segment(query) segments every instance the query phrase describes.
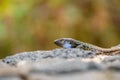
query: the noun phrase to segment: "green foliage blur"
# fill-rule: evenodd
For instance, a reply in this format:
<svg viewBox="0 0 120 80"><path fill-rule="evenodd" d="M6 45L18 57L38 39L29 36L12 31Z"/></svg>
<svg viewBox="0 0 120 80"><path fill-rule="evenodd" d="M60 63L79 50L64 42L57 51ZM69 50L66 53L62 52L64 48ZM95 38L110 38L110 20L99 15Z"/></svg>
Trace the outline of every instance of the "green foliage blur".
<svg viewBox="0 0 120 80"><path fill-rule="evenodd" d="M0 0L0 58L2 58L6 56L11 55L18 52L28 51L43 50L48 50L53 49L58 47L53 43L54 39L65 37L69 37L74 38L79 40L97 45L103 47L110 47L116 45L120 43L120 14L120 1L118 0Z"/></svg>

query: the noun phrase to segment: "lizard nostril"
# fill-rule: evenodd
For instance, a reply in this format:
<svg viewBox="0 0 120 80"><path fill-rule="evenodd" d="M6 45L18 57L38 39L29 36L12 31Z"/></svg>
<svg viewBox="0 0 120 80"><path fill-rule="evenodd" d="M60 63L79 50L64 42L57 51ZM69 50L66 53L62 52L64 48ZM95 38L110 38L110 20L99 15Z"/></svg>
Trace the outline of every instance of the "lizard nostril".
<svg viewBox="0 0 120 80"><path fill-rule="evenodd" d="M54 41L54 44L58 45L58 42L56 41Z"/></svg>
<svg viewBox="0 0 120 80"><path fill-rule="evenodd" d="M57 44L60 42L58 40L54 40L54 43Z"/></svg>

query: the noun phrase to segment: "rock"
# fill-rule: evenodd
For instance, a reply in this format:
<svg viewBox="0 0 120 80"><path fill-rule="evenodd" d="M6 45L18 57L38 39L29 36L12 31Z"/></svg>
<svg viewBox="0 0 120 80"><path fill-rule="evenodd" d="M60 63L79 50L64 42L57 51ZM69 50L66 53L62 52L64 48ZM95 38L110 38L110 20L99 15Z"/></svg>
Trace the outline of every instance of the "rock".
<svg viewBox="0 0 120 80"><path fill-rule="evenodd" d="M109 79L115 80L119 80L120 78L120 55L114 55L110 56L104 55L96 55L96 53L91 51L86 51L79 49L53 49L55 50L43 51L39 51L27 52L19 53L15 55L9 56L5 58L0 61L0 80L111 80Z"/></svg>
<svg viewBox="0 0 120 80"><path fill-rule="evenodd" d="M2 59L2 61L8 64L10 64L14 65L20 61L24 61L23 60L27 61L31 61L35 62L41 60L41 59L54 58L61 58L65 59L72 58L81 58L79 57L84 58L92 57L96 54L94 52L90 51L86 51L78 49L54 49L56 50L46 51L39 51L27 52L19 53L15 55L6 57L7 58Z"/></svg>

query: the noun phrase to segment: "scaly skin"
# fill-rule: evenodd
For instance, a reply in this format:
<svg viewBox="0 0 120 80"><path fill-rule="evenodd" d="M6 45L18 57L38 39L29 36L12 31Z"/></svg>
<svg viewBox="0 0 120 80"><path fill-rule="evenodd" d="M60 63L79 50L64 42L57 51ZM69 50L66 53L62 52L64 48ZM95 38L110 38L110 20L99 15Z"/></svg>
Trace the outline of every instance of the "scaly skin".
<svg viewBox="0 0 120 80"><path fill-rule="evenodd" d="M109 48L103 48L87 43L83 42L70 38L59 38L61 39L56 39L54 42L55 44L64 48L79 48L84 50L88 50L95 51L100 54L110 55L115 54L120 54L120 45Z"/></svg>

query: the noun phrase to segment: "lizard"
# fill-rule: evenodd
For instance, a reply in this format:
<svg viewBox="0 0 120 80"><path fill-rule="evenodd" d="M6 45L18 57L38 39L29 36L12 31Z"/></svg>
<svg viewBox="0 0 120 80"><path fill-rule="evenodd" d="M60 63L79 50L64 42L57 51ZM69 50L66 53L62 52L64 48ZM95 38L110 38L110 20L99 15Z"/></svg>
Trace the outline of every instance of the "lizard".
<svg viewBox="0 0 120 80"><path fill-rule="evenodd" d="M79 48L84 50L88 50L96 52L99 54L110 55L116 54L120 54L120 44L116 46L109 48L102 48L92 44L80 41L70 38L59 38L61 39L56 39L54 42L55 44L59 46L67 49L70 48Z"/></svg>

